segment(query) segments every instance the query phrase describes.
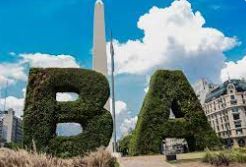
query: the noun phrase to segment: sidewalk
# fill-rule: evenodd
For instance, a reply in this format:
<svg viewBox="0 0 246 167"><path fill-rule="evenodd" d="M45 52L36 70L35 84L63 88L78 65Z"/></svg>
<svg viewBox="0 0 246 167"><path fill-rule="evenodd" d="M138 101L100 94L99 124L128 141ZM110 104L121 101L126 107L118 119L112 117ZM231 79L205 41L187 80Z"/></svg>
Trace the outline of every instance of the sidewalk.
<svg viewBox="0 0 246 167"><path fill-rule="evenodd" d="M120 167L172 167L174 166L170 164L165 161L165 157L162 155L157 155L153 156L145 156L127 157L122 157L118 158L118 162L120 163Z"/></svg>

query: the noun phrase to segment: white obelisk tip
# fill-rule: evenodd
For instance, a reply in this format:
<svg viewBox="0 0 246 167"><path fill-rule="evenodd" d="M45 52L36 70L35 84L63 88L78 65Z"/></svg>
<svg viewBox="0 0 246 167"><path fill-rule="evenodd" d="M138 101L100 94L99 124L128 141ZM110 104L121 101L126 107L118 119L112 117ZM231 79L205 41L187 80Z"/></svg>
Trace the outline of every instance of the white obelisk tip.
<svg viewBox="0 0 246 167"><path fill-rule="evenodd" d="M103 5L103 1L101 0L97 0L96 3L96 4L100 4Z"/></svg>

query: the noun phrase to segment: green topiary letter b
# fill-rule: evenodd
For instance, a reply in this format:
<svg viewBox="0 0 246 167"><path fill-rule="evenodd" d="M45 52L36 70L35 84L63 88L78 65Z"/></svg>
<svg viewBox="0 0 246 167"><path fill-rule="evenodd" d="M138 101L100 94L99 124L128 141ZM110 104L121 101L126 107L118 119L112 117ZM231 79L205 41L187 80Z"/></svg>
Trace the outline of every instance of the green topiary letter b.
<svg viewBox="0 0 246 167"><path fill-rule="evenodd" d="M103 108L109 96L109 87L107 79L101 74L90 70L78 69L46 68L48 69L34 68L30 70L24 113L24 144L30 148L32 145L32 140L34 140L38 150L47 152L59 156L70 156L83 155L85 152L93 150L101 146L107 146L111 138L113 126L112 119L110 112ZM68 122L75 122L80 124L83 128L83 132L76 136L66 137L56 136L56 127L58 123L65 123ZM56 101L56 92L74 92L80 95L77 101L61 102Z"/></svg>

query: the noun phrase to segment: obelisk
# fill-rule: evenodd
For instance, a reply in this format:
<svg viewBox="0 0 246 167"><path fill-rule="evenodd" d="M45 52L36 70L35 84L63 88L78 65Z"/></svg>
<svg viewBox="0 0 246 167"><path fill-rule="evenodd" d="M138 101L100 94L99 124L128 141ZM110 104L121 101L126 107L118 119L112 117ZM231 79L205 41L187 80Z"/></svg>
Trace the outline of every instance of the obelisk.
<svg viewBox="0 0 246 167"><path fill-rule="evenodd" d="M94 15L94 24L93 51L93 70L94 70L103 74L108 78L107 61L106 45L105 32L105 26L104 9L104 5L102 1L103 0L97 0L95 4ZM107 149L112 152L113 152L113 140L112 137L109 145ZM109 111L110 109L110 105L109 100L108 100L104 107L106 109Z"/></svg>
<svg viewBox="0 0 246 167"><path fill-rule="evenodd" d="M97 0L95 4L94 17L94 41L93 55L94 53L93 60L93 68L94 70L103 74L107 77L108 76L107 65L106 43L105 34L105 30L104 11L104 5L102 1L103 0Z"/></svg>

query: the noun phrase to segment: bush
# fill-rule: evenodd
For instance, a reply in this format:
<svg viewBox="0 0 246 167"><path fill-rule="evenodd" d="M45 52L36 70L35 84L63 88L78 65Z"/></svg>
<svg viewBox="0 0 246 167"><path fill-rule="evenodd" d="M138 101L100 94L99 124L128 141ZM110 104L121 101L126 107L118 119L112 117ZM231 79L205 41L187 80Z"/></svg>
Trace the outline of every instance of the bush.
<svg viewBox="0 0 246 167"><path fill-rule="evenodd" d="M33 68L30 70L26 98L25 103L23 124L24 132L24 145L31 149L32 145L32 141L34 140L38 151L45 152L58 156L65 157L69 157L78 155L82 155L88 151L92 151L101 146L108 146L113 130L113 122L110 112L103 108L109 96L109 87L107 79L101 74L91 70L67 68L48 68L44 69L40 68ZM76 136L68 137L56 136L56 125L59 123L65 123L68 122L75 122L81 124L84 132ZM56 92L74 92L79 94L79 99L71 102L56 102Z"/></svg>
<svg viewBox="0 0 246 167"><path fill-rule="evenodd" d="M16 150L23 148L22 143L16 143L10 142L12 143L6 143L5 142L4 147L11 149Z"/></svg>
<svg viewBox="0 0 246 167"><path fill-rule="evenodd" d="M104 148L100 148L95 152L93 152L84 157L82 160L86 165L86 167L88 166L89 167L114 167L114 166L116 163L116 158L112 157L110 153L106 151L105 150ZM79 166L79 160L77 164L76 166Z"/></svg>
<svg viewBox="0 0 246 167"><path fill-rule="evenodd" d="M239 148L234 148L233 151L240 152L241 153L245 153L246 155L246 148L245 147L241 147Z"/></svg>
<svg viewBox="0 0 246 167"><path fill-rule="evenodd" d="M229 165L229 162L233 162L244 163L246 162L246 155L245 148L238 148L230 150L225 150L217 152L211 152L211 151L207 149L206 152L205 156L203 158L203 162L209 163L212 164L219 166L220 165Z"/></svg>
<svg viewBox="0 0 246 167"><path fill-rule="evenodd" d="M238 149L233 149L231 152L231 156L233 161L236 162L241 163L245 163L246 161L246 155L245 148L236 148Z"/></svg>
<svg viewBox="0 0 246 167"><path fill-rule="evenodd" d="M129 155L130 146L130 142L132 137L132 134L130 134L128 135L123 137L119 142L119 150L122 154L124 156Z"/></svg>
<svg viewBox="0 0 246 167"><path fill-rule="evenodd" d="M203 162L205 162L209 163L213 165L220 166L222 165L229 166L231 160L230 159L229 155L224 152L220 152L214 153L216 152L211 152L208 150L207 150L205 155L203 159Z"/></svg>
<svg viewBox="0 0 246 167"><path fill-rule="evenodd" d="M209 150L207 148L206 151L205 155L202 160L203 162L210 163L212 162L215 156L216 155Z"/></svg>
<svg viewBox="0 0 246 167"><path fill-rule="evenodd" d="M233 160L236 162L241 163L245 163L246 161L246 155L241 153L235 153L233 156Z"/></svg>
<svg viewBox="0 0 246 167"><path fill-rule="evenodd" d="M223 165L229 166L230 161L230 157L226 154L222 152L221 152L217 155L218 159L217 157L217 162L214 163L218 166Z"/></svg>
<svg viewBox="0 0 246 167"><path fill-rule="evenodd" d="M24 150L19 150L17 151L11 150L4 148L5 149L0 149L0 167L115 167L115 164L117 164L116 159L108 152L103 148L99 148L96 152L92 152L83 158L77 157L70 159L62 159L50 156L51 155L42 154L38 154L35 152L28 152Z"/></svg>

